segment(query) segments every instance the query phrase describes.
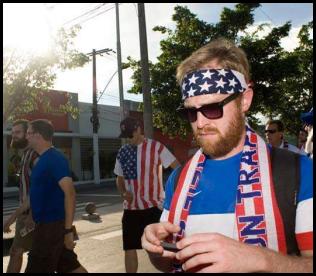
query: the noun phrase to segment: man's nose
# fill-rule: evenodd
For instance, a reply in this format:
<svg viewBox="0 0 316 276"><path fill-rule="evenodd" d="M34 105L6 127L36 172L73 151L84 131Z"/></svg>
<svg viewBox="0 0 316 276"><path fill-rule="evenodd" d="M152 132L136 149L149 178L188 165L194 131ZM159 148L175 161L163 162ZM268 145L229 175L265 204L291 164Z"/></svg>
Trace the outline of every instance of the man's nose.
<svg viewBox="0 0 316 276"><path fill-rule="evenodd" d="M208 119L201 113L203 112L197 111L197 127L199 128L203 128L205 125L206 124L208 123Z"/></svg>

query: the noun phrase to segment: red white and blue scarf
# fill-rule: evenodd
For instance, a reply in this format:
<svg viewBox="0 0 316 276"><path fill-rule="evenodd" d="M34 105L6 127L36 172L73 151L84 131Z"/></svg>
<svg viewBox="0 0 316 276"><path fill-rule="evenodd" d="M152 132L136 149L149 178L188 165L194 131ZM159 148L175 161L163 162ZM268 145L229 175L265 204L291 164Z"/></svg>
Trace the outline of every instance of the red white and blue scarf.
<svg viewBox="0 0 316 276"><path fill-rule="evenodd" d="M272 176L269 150L263 139L258 135L248 126L246 126L246 137L241 159L239 178L239 183L237 189L237 193L235 213L236 217L235 224L237 230L234 234L235 239L245 243L266 247L276 251L286 253L286 244L282 219L276 201ZM173 242L180 241L184 236L187 219L193 199L193 195L197 188L205 163L206 158L200 148L195 154L187 163L181 172L177 186L171 202L168 221L181 227L181 229L177 234L173 235ZM181 264L174 263L174 272L181 272Z"/></svg>

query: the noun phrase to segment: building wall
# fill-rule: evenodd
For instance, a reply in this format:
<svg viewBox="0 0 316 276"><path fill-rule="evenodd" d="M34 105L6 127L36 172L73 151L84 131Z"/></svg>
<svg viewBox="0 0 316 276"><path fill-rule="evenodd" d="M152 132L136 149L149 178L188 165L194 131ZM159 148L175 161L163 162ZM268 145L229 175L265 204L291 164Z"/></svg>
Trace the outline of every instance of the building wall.
<svg viewBox="0 0 316 276"><path fill-rule="evenodd" d="M114 106L98 105L100 127L98 131L98 136L111 137L118 137L120 132L119 124L120 122L120 112L119 107ZM93 131L92 124L90 120L92 113L92 103L87 103L79 102L80 117L79 118L79 125L80 133L84 135L92 135Z"/></svg>
<svg viewBox="0 0 316 276"><path fill-rule="evenodd" d="M49 92L52 107L58 107L58 105L65 103L70 96L72 105L79 108L79 116L75 119L68 114L64 114L56 112L47 113L42 110L25 115L23 118L31 120L42 118L52 121L55 131L53 140L53 144L65 154L69 160L70 167L77 179L78 180L87 180L93 178L93 161L90 156L93 152L92 147L92 137L93 131L90 119L92 115L92 104L88 103L78 102L78 94L53 90ZM100 172L101 178L106 177L113 177L112 171L114 167L115 158L118 150L121 146L122 140L118 138L120 131L120 108L116 106L98 105L100 127L98 131L99 141L99 152ZM178 138L171 139L167 136L162 134L159 130L154 130L154 139L158 140L167 146L180 162L185 162L189 157L192 139L190 137L185 141ZM3 171L3 185L6 186L8 182L8 176L9 158L11 150L9 144L11 140L10 131L12 126L12 122L4 125L3 134L4 141L3 146ZM125 114L138 118L142 120L143 113L137 111L140 103L131 101L124 101Z"/></svg>

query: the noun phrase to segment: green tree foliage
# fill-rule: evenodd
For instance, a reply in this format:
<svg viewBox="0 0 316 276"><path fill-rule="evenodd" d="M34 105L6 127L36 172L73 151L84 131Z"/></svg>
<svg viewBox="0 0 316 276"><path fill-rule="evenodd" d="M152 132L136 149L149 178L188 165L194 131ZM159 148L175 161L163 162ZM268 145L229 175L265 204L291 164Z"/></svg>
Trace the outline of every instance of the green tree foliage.
<svg viewBox="0 0 316 276"><path fill-rule="evenodd" d="M81 27L77 25L67 31L61 28L58 32L51 47L46 53L41 55L30 52L21 52L16 49L8 48L4 48L3 71L3 123L27 113L37 110L40 106L48 112L53 110L46 93L53 85L58 71L83 66L90 58L74 49L73 44L73 40ZM70 104L72 99L68 98L68 102L54 111L67 112L74 117L78 115L78 110Z"/></svg>
<svg viewBox="0 0 316 276"><path fill-rule="evenodd" d="M265 37L259 38L258 32L270 26L263 24L256 28L251 34L245 30L254 23L254 10L261 5L253 2L244 4L237 4L233 10L224 7L220 20L217 24L210 24L201 20L186 7L176 6L172 19L177 24L174 31L162 26L156 26L153 30L168 35L160 43L162 53L158 58L158 62L154 64L150 63L150 71L154 126L171 136L180 136L184 137L191 132L189 124L179 118L175 111L181 101L180 88L176 81L175 75L177 66L194 51L214 39L220 37L225 37L232 40L246 51L250 64L255 95L251 109L247 114L250 122L255 128L259 120L254 116L259 113L271 118L280 117L291 133L295 133L301 124L299 117L299 113L307 110L311 104L312 92L312 41L309 37L309 32L312 28L312 22L302 27L299 35L300 45L292 52L285 51L280 44L282 38L287 37L291 28L290 21L280 27L273 28ZM134 71L132 78L133 86L128 92L135 93L141 93L141 79L140 62L128 57L128 64Z"/></svg>

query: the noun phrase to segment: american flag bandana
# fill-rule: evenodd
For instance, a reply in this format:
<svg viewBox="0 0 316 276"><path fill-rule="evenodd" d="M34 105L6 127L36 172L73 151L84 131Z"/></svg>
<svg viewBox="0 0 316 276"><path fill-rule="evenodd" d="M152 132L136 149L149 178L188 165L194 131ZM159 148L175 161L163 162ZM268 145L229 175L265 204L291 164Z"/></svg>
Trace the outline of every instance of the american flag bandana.
<svg viewBox="0 0 316 276"><path fill-rule="evenodd" d="M239 182L237 189L235 216L236 216L235 225L234 239L245 243L259 246L268 247L273 250L286 254L287 250L282 219L276 200L271 170L271 164L267 146L262 138L255 133L249 126L246 126L246 137L240 165ZM180 175L176 190L171 202L168 221L174 224L179 225L181 229L177 234L173 235L173 242L177 242L184 237L186 224L192 202L194 198L193 195L196 189L205 164L205 156L200 148L185 166ZM182 272L181 264L176 262L173 264L174 272Z"/></svg>
<svg viewBox="0 0 316 276"><path fill-rule="evenodd" d="M248 87L243 74L237 71L228 69L201 69L189 73L185 76L182 82L181 88L182 94L182 100L191 97L206 94L210 94L214 93L219 94L224 94L241 93L245 91Z"/></svg>

